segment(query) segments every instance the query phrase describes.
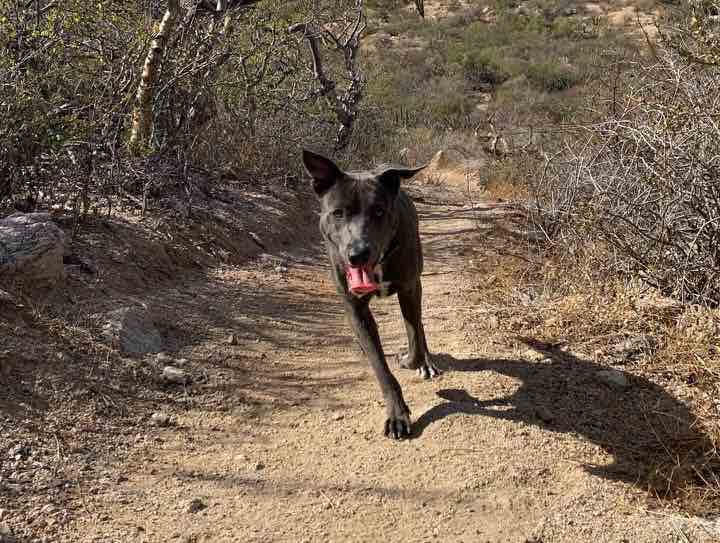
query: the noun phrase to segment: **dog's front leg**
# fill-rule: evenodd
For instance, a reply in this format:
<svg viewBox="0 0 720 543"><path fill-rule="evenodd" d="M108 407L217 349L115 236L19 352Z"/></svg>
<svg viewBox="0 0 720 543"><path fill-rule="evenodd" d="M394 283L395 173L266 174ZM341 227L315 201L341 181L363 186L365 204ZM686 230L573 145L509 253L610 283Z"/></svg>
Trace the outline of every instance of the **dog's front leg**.
<svg viewBox="0 0 720 543"><path fill-rule="evenodd" d="M386 410L387 416L384 427L384 434L388 437L399 439L409 436L411 431L410 412L403 398L401 387L391 372L386 361L375 321L369 309L368 301L346 299L345 304L347 314L363 351L368 358L379 384L386 403Z"/></svg>

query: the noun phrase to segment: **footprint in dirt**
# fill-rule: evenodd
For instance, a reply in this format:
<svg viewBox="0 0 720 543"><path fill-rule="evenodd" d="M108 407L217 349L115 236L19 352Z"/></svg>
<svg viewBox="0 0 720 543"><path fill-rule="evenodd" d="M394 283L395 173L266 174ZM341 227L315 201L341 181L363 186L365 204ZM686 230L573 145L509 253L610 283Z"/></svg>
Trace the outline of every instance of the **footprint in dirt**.
<svg viewBox="0 0 720 543"><path fill-rule="evenodd" d="M458 359L446 354L435 354L434 358L441 370L460 372L494 372L518 379L522 384L512 395L487 400L476 399L465 389L441 389L437 395L447 401L429 409L418 418L414 425L414 438L418 438L428 426L454 414L476 415L534 424L553 432L577 434L600 446L614 457L613 464L601 466L586 464L585 469L596 476L633 483L640 482L660 495L669 495L672 491L714 480L720 470L720 462L711 459L712 441L697 425L696 418L685 405L661 387L641 377L621 372L627 380L627 387L614 387L597 377L609 368L549 347L538 341L526 339L528 346L546 355L543 362L511 359Z"/></svg>

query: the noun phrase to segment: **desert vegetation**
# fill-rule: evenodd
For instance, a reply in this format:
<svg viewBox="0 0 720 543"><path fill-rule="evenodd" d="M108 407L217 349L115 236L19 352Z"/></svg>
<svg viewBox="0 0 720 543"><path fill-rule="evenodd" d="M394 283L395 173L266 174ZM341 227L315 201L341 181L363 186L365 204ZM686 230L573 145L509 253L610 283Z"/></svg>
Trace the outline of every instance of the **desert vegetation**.
<svg viewBox="0 0 720 543"><path fill-rule="evenodd" d="M451 166L430 168L418 201L439 202L449 175L464 200L452 204L468 213L487 200L502 206L503 216L490 227L473 216L477 244L460 252L475 283L464 285L472 299L467 327L481 332L487 345L534 346L540 363L607 365L643 381L646 390L667 390L692 416L692 424L637 396L633 421L645 421L639 440L597 441L597 445L638 464L632 483L649 497L649 507L705 515L718 513L720 502L720 6L716 0L623 3L620 7L567 0L426 1L374 0L153 0L148 2L15 0L0 3L0 220L13 213L46 212L69 236L63 263L90 274L84 251L109 270L112 309L122 297L168 294L228 327L205 288L202 300L168 284L189 270L202 270L203 278L233 277L232 295L277 298L266 278L287 273L286 247L315 227L298 153L304 146L329 155L348 167L389 162L420 163L450 157ZM69 295L30 289L0 276L0 384L6 379L11 393L0 404L0 420L19 427L31 418L21 407L34 386L59 404L87 405L108 435L116 433L110 417L127 421L150 404L195 406L193 392L174 392L164 399L153 389L154 366L125 358L102 339L96 316L101 312L95 282L76 280ZM7 359L25 360L29 338L45 349L46 358L65 365L72 350L93 369L81 374L82 394L53 374L50 385L33 384L18 364L2 366ZM0 429L0 442L36 434L60 465L74 446L62 438L64 411L47 431ZM302 302L290 297L289 306L305 324L315 317ZM262 273L231 269L248 256L258 257ZM279 312L264 324L284 330L286 314ZM252 299L247 312L258 322L266 321ZM288 392L285 374L267 386ZM183 332L166 323L165 336L181 338ZM278 392L271 403L298 406ZM218 351L239 344L232 334ZM0 474L18 474L0 461ZM251 319L243 317L234 324L242 329ZM274 237L278 258L268 254ZM204 332L186 332L199 342Z"/></svg>

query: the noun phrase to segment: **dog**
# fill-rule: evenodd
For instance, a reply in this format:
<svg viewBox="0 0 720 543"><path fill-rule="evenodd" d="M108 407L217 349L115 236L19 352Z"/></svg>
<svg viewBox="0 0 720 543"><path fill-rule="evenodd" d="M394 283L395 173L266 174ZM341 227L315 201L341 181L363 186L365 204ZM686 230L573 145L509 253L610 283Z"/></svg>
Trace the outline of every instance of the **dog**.
<svg viewBox="0 0 720 543"><path fill-rule="evenodd" d="M320 229L331 265L331 275L342 298L348 319L377 379L386 403L386 420L384 424L384 435L398 440L411 436L410 411L404 400L400 385L391 372L385 357L375 321L369 307L372 297L397 294L408 338L408 352L398 360L400 367L417 370L425 380L441 374L431 360L422 320L422 286L423 256L419 233L417 211L411 199L401 188L401 180L411 178L425 167L409 168L385 165L366 171L342 171L332 160L304 149L303 162L312 179L312 185L320 203Z"/></svg>

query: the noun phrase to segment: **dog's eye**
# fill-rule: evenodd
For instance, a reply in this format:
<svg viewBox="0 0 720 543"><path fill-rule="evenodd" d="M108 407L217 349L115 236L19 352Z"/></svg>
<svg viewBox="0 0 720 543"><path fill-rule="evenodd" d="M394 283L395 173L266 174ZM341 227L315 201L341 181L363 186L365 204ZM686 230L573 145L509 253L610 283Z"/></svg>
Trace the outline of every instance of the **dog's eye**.
<svg viewBox="0 0 720 543"><path fill-rule="evenodd" d="M383 208L379 207L375 207L372 212L374 216L378 217L379 218L383 216L385 212L385 211Z"/></svg>
<svg viewBox="0 0 720 543"><path fill-rule="evenodd" d="M340 209L335 209L332 213L332 215L336 218L340 219L344 217L344 210Z"/></svg>

